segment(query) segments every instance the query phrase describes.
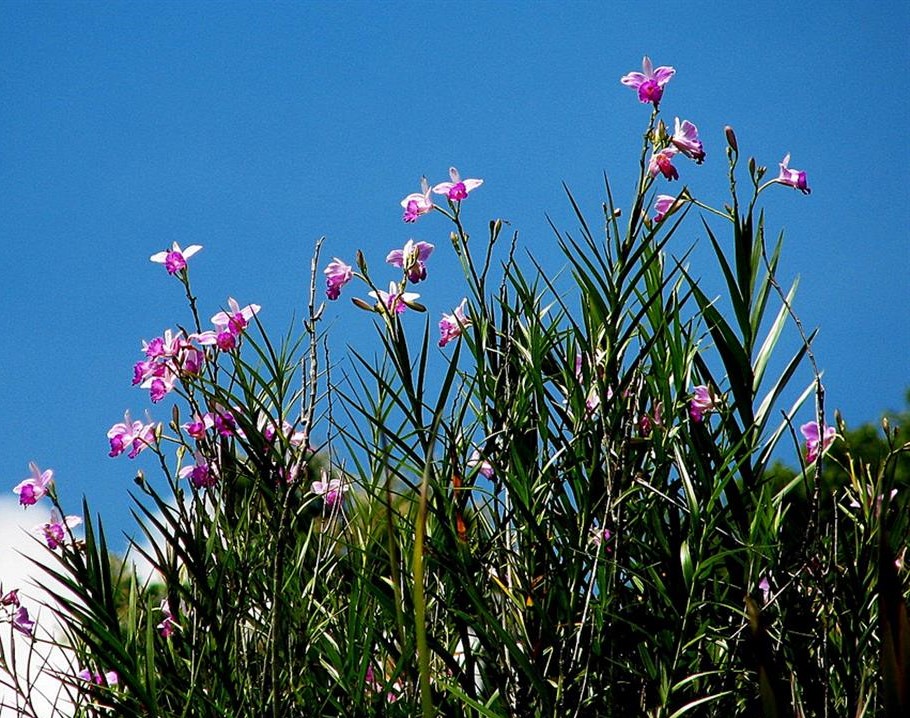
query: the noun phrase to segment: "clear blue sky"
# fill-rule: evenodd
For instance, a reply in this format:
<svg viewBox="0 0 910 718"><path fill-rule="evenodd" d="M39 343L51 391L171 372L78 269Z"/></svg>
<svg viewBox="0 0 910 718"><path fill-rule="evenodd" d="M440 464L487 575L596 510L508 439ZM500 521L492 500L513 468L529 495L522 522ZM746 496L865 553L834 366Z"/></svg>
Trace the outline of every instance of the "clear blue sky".
<svg viewBox="0 0 910 718"><path fill-rule="evenodd" d="M478 237L490 218L503 217L521 232L521 244L549 266L560 266L545 212L566 229L575 229L560 183L566 181L590 216L597 218L605 170L621 202L627 200L648 109L618 81L647 55L678 70L662 101L668 121L677 114L698 124L709 156L703 167L683 163L684 179L700 199L724 202L723 125L735 126L743 155L753 155L773 173L785 153L810 176L811 197L782 187L766 196L771 229L787 232L781 275L803 277L796 305L806 325L822 327L815 349L827 383L829 408L840 408L852 425L877 418L884 409L900 409L910 380L910 330L907 309L910 251L905 200L910 42L910 5L906 2L847 3L475 3L40 3L7 1L0 4L0 231L5 263L0 291L5 319L0 341L0 478L10 488L26 476L29 460L55 469L63 496L75 508L83 491L115 532L130 525L125 495L136 465L108 458L105 432L129 407L139 416L150 406L145 392L130 387L131 366L139 357L140 343L187 319L178 285L147 257L172 243L205 245L191 267L204 318L231 296L263 305L263 321L282 331L302 312L310 252L315 239L326 234L325 256L351 257L359 246L375 264L410 237L436 243L437 277L456 266L445 254L448 229L440 218L425 218L412 229L400 223L399 199L417 188L421 173L441 182L450 163L485 182L464 207ZM448 280L420 285L435 320L461 298L458 284ZM332 305L328 317L340 330L360 324L351 305ZM705 253L692 258L709 287L719 281ZM695 221L681 241L699 239ZM168 410L159 404L152 415L166 421Z"/></svg>

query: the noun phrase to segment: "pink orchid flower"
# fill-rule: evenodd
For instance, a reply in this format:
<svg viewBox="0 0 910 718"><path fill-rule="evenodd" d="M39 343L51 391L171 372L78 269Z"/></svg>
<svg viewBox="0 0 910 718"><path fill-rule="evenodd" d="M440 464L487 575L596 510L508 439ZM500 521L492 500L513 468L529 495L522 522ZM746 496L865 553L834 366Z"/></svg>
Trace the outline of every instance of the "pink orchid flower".
<svg viewBox="0 0 910 718"><path fill-rule="evenodd" d="M436 194L445 195L453 202L462 200L467 198L467 194L483 184L483 179L461 179L458 170L454 167L450 167L449 172L451 181L437 184L431 190Z"/></svg>
<svg viewBox="0 0 910 718"><path fill-rule="evenodd" d="M53 484L53 471L49 469L42 472L34 462L30 462L29 467L32 475L21 482L12 491L19 496L19 501L20 505L25 506L33 505L44 496L48 494Z"/></svg>
<svg viewBox="0 0 910 718"><path fill-rule="evenodd" d="M296 431L294 426L286 420L282 420L281 425L281 434L291 447L299 447L306 444L306 433L302 431ZM275 420L266 416L260 416L257 425L266 441L270 443L274 442L279 436L279 432Z"/></svg>
<svg viewBox="0 0 910 718"><path fill-rule="evenodd" d="M160 635L165 638L169 638L173 633L176 625L177 625L170 610L168 598L163 598L158 609L163 615L163 619L156 627L159 631Z"/></svg>
<svg viewBox="0 0 910 718"><path fill-rule="evenodd" d="M687 120L681 122L677 116L675 119L675 129L670 141L682 154L700 164L704 161L705 155L703 144L699 139L697 126Z"/></svg>
<svg viewBox="0 0 910 718"><path fill-rule="evenodd" d="M211 465L206 461L204 456L200 452L195 452L195 464L181 468L177 475L181 478L185 478L189 477L192 484L196 489L210 488L216 485L218 479L217 474Z"/></svg>
<svg viewBox="0 0 910 718"><path fill-rule="evenodd" d="M12 627L16 630L28 636L32 636L34 632L35 621L30 619L28 611L25 607L20 605L12 618Z"/></svg>
<svg viewBox="0 0 910 718"><path fill-rule="evenodd" d="M34 528L34 530L42 534L46 541L49 549L54 550L63 544L65 540L67 529L71 529L82 523L81 517L70 515L62 519L59 512L55 507L51 511L49 521Z"/></svg>
<svg viewBox="0 0 910 718"><path fill-rule="evenodd" d="M661 66L654 71L650 58L645 55L642 65L643 73L631 72L621 78L621 83L638 91L638 97L642 103L652 103L655 108L658 106L663 94L663 89L675 73L675 68L666 66Z"/></svg>
<svg viewBox="0 0 910 718"><path fill-rule="evenodd" d="M340 295L341 289L353 278L353 268L335 257L324 270L326 277L326 294L329 300L336 300Z"/></svg>
<svg viewBox="0 0 910 718"><path fill-rule="evenodd" d="M200 417L197 415L192 421L181 426L193 438L198 440L204 437L207 430L214 427L214 420L211 413L207 413Z"/></svg>
<svg viewBox="0 0 910 718"><path fill-rule="evenodd" d="M249 322L261 309L260 305L254 304L247 305L241 309L238 303L233 297L228 297L229 312L222 311L215 314L211 319L216 328L192 336L200 345L205 346L216 345L220 351L229 351L237 347L239 338L248 326Z"/></svg>
<svg viewBox="0 0 910 718"><path fill-rule="evenodd" d="M116 457L123 453L128 447L132 447L128 455L131 459L136 457L141 451L157 442L157 434L161 424L152 423L144 424L140 421L132 421L128 410L124 416L124 422L114 424L107 433L111 448L109 457Z"/></svg>
<svg viewBox="0 0 910 718"><path fill-rule="evenodd" d="M218 434L225 437L228 437L236 434L241 435L237 427L236 420L231 410L217 407L211 414L213 423L213 427Z"/></svg>
<svg viewBox="0 0 910 718"><path fill-rule="evenodd" d="M761 591L763 604L767 604L771 596L771 587L769 579L767 575L764 575L758 585L759 590Z"/></svg>
<svg viewBox="0 0 910 718"><path fill-rule="evenodd" d="M229 312L222 311L217 313L211 318L211 322L220 328L224 328L236 336L240 335L247 327L253 316L257 314L261 309L260 305L254 304L249 304L241 309L238 303L233 297L228 297Z"/></svg>
<svg viewBox="0 0 910 718"><path fill-rule="evenodd" d="M806 441L806 461L810 463L814 462L820 454L826 452L837 436L835 427L831 426L825 426L822 438L819 426L818 421L813 421L805 424L800 427L801 432Z"/></svg>
<svg viewBox="0 0 910 718"><path fill-rule="evenodd" d="M651 177L655 177L659 172L668 180L674 180L679 178L678 172L672 163L673 157L677 154L677 150L673 147L668 147L657 152L653 153L650 159L648 170Z"/></svg>
<svg viewBox="0 0 910 718"><path fill-rule="evenodd" d="M695 386L693 391L693 395L689 405L689 414L693 422L698 423L702 421L705 414L718 408L720 401L711 388L705 385Z"/></svg>
<svg viewBox="0 0 910 718"><path fill-rule="evenodd" d="M198 375L201 371L205 360L205 356L203 352L191 346L184 349L179 358L181 369L184 373L192 375Z"/></svg>
<svg viewBox="0 0 910 718"><path fill-rule="evenodd" d="M402 291L396 283L392 281L389 286L389 293L382 290L372 291L367 294L377 300L381 308L395 314L401 314L407 309L408 305L420 297L420 295L416 293Z"/></svg>
<svg viewBox="0 0 910 718"><path fill-rule="evenodd" d="M494 467L483 457L477 449L473 450L471 455L467 462L467 466L470 470L476 468L479 474L489 480L493 478L495 473Z"/></svg>
<svg viewBox="0 0 910 718"><path fill-rule="evenodd" d="M410 238L402 249L392 250L386 257L386 262L402 269L406 272L408 279L411 283L417 283L426 278L427 274L425 263L434 250L434 245L423 241L415 242Z"/></svg>
<svg viewBox="0 0 910 718"><path fill-rule="evenodd" d="M780 173L777 182L795 188L807 195L811 193L811 189L808 186L806 172L804 171L790 169L788 166L790 159L789 152L783 159L780 164Z"/></svg>
<svg viewBox="0 0 910 718"><path fill-rule="evenodd" d="M154 403L158 403L169 393L174 389L178 378L176 374L169 369L166 365L160 365L163 370L157 375L146 378L140 385L140 388L149 389L150 400Z"/></svg>
<svg viewBox="0 0 910 718"><path fill-rule="evenodd" d="M655 222L659 222L663 220L665 216L678 209L677 197L666 195L658 195L655 200L654 205L655 214L653 218Z"/></svg>
<svg viewBox="0 0 910 718"><path fill-rule="evenodd" d="M442 347L446 346L449 342L460 336L465 328L471 324L471 319L465 314L466 301L465 297L458 306L454 309L452 314L443 313L442 319L439 321L440 339L438 345Z"/></svg>
<svg viewBox="0 0 910 718"><path fill-rule="evenodd" d="M114 671L108 671L102 674L93 672L90 669L86 668L77 673L77 677L87 682L93 683L100 686L106 685L111 686L117 685L119 681L118 674Z"/></svg>
<svg viewBox="0 0 910 718"><path fill-rule="evenodd" d="M311 489L312 493L323 497L326 507L333 508L342 501L345 490L343 483L340 479L329 479L327 472L323 471L321 476L321 480L316 481L311 484Z"/></svg>
<svg viewBox="0 0 910 718"><path fill-rule="evenodd" d="M161 337L157 337L149 342L142 341L142 350L148 359L164 359L178 356L181 350L186 347L190 346L190 342L184 337L182 332L174 333L171 329L167 329Z"/></svg>
<svg viewBox="0 0 910 718"><path fill-rule="evenodd" d="M430 198L431 191L428 185L427 178L422 176L421 181L421 192L410 194L402 200L400 204L404 208L403 221L407 223L411 223L416 222L419 217L430 212L434 209L434 205Z"/></svg>
<svg viewBox="0 0 910 718"><path fill-rule="evenodd" d="M601 528L593 525L590 530L591 534L590 540L596 547L600 547L603 543L609 543L612 537L612 531L608 528ZM612 553L612 547L606 546L606 553Z"/></svg>
<svg viewBox="0 0 910 718"><path fill-rule="evenodd" d="M173 275L186 269L187 265L187 260L203 248L199 245L190 245L186 249L182 249L177 242L174 242L171 250L164 251L151 255L150 261L157 263L164 264L169 274Z"/></svg>

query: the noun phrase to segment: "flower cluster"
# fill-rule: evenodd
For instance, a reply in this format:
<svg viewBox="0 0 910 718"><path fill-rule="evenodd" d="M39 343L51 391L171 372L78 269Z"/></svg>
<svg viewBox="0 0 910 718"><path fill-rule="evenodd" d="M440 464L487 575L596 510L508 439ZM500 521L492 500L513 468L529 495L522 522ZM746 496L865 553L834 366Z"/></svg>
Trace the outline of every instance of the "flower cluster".
<svg viewBox="0 0 910 718"><path fill-rule="evenodd" d="M681 120L676 116L673 135L669 135L661 121L653 135L653 149L648 164L648 173L651 178L661 175L668 180L675 180L679 178L679 172L673 162L676 155L681 154L700 164L705 160L705 151L696 126L690 120ZM643 60L643 72L631 72L621 78L621 83L637 90L640 102L652 104L656 115L666 85L675 74L675 69L667 66L653 68L650 58L645 56ZM660 221L673 205L668 195L661 195L662 204L656 208L655 221Z"/></svg>
<svg viewBox="0 0 910 718"><path fill-rule="evenodd" d="M43 537L49 550L55 550L65 544L67 536L71 536L72 528L82 523L81 517L70 515L62 519L54 487L54 472L50 469L42 471L35 462L29 463L30 475L11 490L18 495L20 505L26 508L35 504L46 496L50 496L54 506L51 510L49 520L35 527L34 531ZM4 593L0 587L0 606L14 630L31 637L34 633L35 621L31 618L26 607L21 604L17 589Z"/></svg>
<svg viewBox="0 0 910 718"><path fill-rule="evenodd" d="M146 358L134 364L132 384L148 390L152 402L157 403L173 390L180 376L200 374L204 361L204 353L194 345L190 339L183 336L183 332L173 333L169 328L163 335L143 344L142 348Z"/></svg>
<svg viewBox="0 0 910 718"><path fill-rule="evenodd" d="M399 281L391 280L388 291L374 287L367 277L356 272L352 266L336 257L323 270L326 280L326 295L329 300L339 299L342 290L353 278L358 277L372 286L367 295L374 300L373 305L355 298L354 303L361 308L379 312L389 316L396 316L410 308L423 311L422 305L418 304L419 294L407 290L408 284L416 284L426 279L428 274L427 263L436 246L428 242L408 239L402 248L396 248L387 253L385 262L402 270L402 277ZM430 186L426 177L421 177L421 191L407 195L400 203L404 211L403 220L408 223L413 223L421 216L429 213L435 209L457 222L457 214L461 201L467 198L469 193L483 184L483 179L470 178L462 179L456 167L451 167L449 171L450 181ZM439 346L443 347L460 336L471 321L466 311L466 299L449 314L444 312L439 323L440 335ZM446 197L454 214L434 204L430 199L431 193ZM362 272L367 270L361 265Z"/></svg>
<svg viewBox="0 0 910 718"><path fill-rule="evenodd" d="M429 197L431 193L444 196L451 202L460 202L468 197L469 193L483 184L483 179L462 179L456 167L449 167L450 181L439 183L430 188L426 177L421 177L421 192L407 195L400 203L404 210L403 221L410 223L416 222L419 217L432 211L436 207Z"/></svg>
<svg viewBox="0 0 910 718"><path fill-rule="evenodd" d="M669 134L661 121L652 135L653 147L646 171L652 179L660 175L669 181L679 179L679 171L673 162L678 153L702 165L706 155L696 125L689 121L675 117L673 135ZM654 68L649 57L645 56L642 63L642 72L631 72L620 78L621 83L636 90L640 101L653 107L652 121L656 115L664 93L664 89L676 72L673 67L665 66ZM781 184L792 187L806 194L811 192L808 186L806 172L789 168L790 155L786 154L780 165L779 176L767 184ZM660 222L668 214L690 198L677 198L661 193L655 200L653 221ZM724 131L731 151L738 152L735 134L728 126Z"/></svg>
<svg viewBox="0 0 910 718"><path fill-rule="evenodd" d="M110 444L109 457L117 457L129 448L128 458L134 458L146 448L155 444L161 428L160 423L135 421L131 419L129 411L124 414L124 421L113 425L107 434Z"/></svg>

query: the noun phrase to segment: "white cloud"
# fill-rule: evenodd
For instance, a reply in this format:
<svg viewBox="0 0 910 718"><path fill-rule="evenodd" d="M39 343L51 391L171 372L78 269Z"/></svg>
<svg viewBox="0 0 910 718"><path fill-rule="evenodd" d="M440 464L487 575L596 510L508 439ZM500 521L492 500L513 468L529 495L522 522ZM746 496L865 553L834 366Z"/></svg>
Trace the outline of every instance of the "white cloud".
<svg viewBox="0 0 910 718"><path fill-rule="evenodd" d="M63 590L59 583L51 581L40 566L34 564L31 559L52 567L54 560L33 529L48 520L49 504L42 502L25 510L12 499L1 498L0 503L0 585L4 594L14 589L19 589L19 598L36 624L34 642L11 627L8 623L0 624L0 648L10 665L14 654L17 679L22 686L31 686L31 705L28 709L10 686L11 677L0 672L0 715L6 715L4 708L15 708L18 715L67 716L72 714L72 705L66 698L66 689L56 675L63 673L71 675L77 671L72 653L58 645L59 627L48 606L54 605L54 596Z"/></svg>

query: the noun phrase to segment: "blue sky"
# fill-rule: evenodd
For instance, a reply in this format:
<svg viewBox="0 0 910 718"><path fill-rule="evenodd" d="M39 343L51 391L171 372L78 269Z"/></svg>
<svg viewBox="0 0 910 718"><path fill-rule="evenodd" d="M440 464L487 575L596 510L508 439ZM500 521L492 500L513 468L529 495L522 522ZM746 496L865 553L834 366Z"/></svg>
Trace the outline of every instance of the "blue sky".
<svg viewBox="0 0 910 718"><path fill-rule="evenodd" d="M0 341L0 474L10 488L26 476L29 460L55 469L64 500L75 504L84 492L115 533L130 526L127 498L135 465L107 457L106 431L129 407L137 416L150 406L145 392L130 387L131 369L145 340L187 319L179 285L147 258L173 242L205 246L192 261L193 282L207 318L231 296L262 305L266 326L284 332L302 312L312 243L325 234L325 256L351 257L361 247L377 269L387 252L412 237L437 244L434 269L441 278L456 266L447 250L448 227L436 216L408 228L400 222L399 199L417 188L421 174L442 182L450 164L486 182L465 204L466 219L480 237L489 218L502 217L520 231L520 244L554 271L561 265L545 215L567 230L576 228L560 184L565 180L591 218L599 212L605 170L621 203L628 200L648 110L618 78L639 67L644 54L677 70L661 104L668 122L677 114L698 124L709 157L704 165L681 164L682 180L708 204L725 202L724 124L735 126L743 156L755 155L773 176L784 153L808 173L811 197L782 187L765 195L771 230L787 232L781 278L802 277L796 305L805 325L822 327L814 350L825 374L828 408L839 408L853 426L903 406L910 350L906 300L910 252L902 188L908 160L907 140L910 7L906 2L796 4L634 3L10 3L0 4L0 234L6 263L0 288L6 322ZM348 303L329 307L337 352L367 324ZM434 321L464 294L456 281L420 285ZM691 260L708 287L720 285L709 255L699 249ZM679 240L686 246L702 235L694 221ZM151 412L164 420L168 410L160 405Z"/></svg>

